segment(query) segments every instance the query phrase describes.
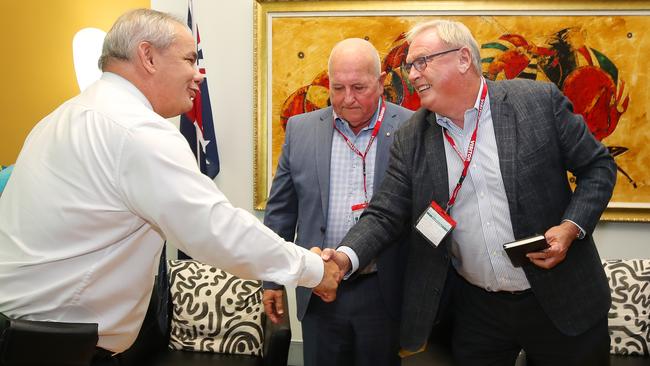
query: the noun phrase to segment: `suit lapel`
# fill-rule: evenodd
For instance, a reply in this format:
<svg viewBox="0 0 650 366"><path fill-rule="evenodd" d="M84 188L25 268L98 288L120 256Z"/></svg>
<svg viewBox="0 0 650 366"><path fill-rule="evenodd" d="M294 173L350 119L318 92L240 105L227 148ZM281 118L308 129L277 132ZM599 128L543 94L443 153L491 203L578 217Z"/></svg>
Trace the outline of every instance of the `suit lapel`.
<svg viewBox="0 0 650 366"><path fill-rule="evenodd" d="M386 116L381 126L377 136L377 147L375 161L374 178L373 182L375 191L377 190L384 176L388 164L390 147L391 147L393 140L397 115L388 104L387 106L386 111Z"/></svg>
<svg viewBox="0 0 650 366"><path fill-rule="evenodd" d="M442 134L442 129L435 121L435 113L427 113L426 128L423 135L426 154L426 169L422 176L416 179L422 179L426 182L429 181L432 183L425 183L426 190L431 192L425 196L430 198L429 202L426 202L427 206L434 199L444 210L449 198L449 187L448 182L449 180L445 155L445 151Z"/></svg>
<svg viewBox="0 0 650 366"><path fill-rule="evenodd" d="M491 112L499 158L501 174L509 205L511 220L515 231L517 213L516 208L517 197L516 184L516 165L517 135L516 122L512 107L506 100L507 94L506 90L500 85L488 80Z"/></svg>
<svg viewBox="0 0 650 366"><path fill-rule="evenodd" d="M331 150L333 134L333 117L332 108L330 107L323 110L320 116L320 120L315 131L316 137L316 154L315 158L316 172L318 177L324 220L327 220L329 197Z"/></svg>

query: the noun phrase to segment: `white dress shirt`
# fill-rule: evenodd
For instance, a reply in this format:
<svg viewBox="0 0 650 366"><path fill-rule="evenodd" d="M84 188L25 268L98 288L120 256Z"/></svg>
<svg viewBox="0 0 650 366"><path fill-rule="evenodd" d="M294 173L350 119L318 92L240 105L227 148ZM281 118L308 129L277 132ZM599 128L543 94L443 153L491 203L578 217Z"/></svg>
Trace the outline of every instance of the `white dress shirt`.
<svg viewBox="0 0 650 366"><path fill-rule="evenodd" d="M154 112L144 95L128 81L114 74L104 73L102 78L76 97L66 102L37 124L29 135L19 156L12 176L0 201L0 311L11 317L37 320L99 323L99 347L116 352L125 351L135 340L146 311L164 239L170 240L194 258L246 278L264 279L289 286L315 287L323 277L323 264L318 256L298 246L285 242L247 211L233 207L211 179L200 172L185 139L173 125Z"/></svg>

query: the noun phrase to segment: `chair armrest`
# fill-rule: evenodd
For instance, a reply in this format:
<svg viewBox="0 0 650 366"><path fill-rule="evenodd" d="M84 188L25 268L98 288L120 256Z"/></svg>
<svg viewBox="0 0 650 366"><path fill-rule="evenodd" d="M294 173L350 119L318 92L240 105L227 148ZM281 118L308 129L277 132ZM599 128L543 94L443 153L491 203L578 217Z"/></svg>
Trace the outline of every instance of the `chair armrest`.
<svg viewBox="0 0 650 366"><path fill-rule="evenodd" d="M263 362L264 366L286 366L288 362L288 355L291 338L291 334L290 321L288 311L288 305L286 291L284 291L283 299L285 306L285 314L281 319L280 323L274 324L264 313L263 316L264 331Z"/></svg>

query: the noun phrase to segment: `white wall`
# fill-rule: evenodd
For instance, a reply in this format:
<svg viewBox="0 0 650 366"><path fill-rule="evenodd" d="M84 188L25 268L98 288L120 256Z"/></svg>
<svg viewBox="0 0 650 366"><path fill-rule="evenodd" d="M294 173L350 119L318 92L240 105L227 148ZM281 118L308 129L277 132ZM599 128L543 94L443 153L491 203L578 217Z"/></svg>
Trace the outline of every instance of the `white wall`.
<svg viewBox="0 0 650 366"><path fill-rule="evenodd" d="M253 212L253 39L253 0L194 0L195 20L199 24L206 63L211 97L221 160L221 172L215 181L234 205ZM641 257L650 258L650 223L614 223L609 222L599 224L594 235L603 258L628 258ZM152 0L152 8L173 13L185 17L187 9L187 0ZM292 306L292 332L294 341L303 339L295 314L295 306Z"/></svg>

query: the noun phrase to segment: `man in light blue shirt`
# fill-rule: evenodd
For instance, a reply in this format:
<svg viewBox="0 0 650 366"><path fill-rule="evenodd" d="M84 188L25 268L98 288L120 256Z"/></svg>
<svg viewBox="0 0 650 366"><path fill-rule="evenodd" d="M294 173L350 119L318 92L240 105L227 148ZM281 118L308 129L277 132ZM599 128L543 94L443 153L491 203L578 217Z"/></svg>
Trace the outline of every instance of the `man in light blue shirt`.
<svg viewBox="0 0 650 366"><path fill-rule="evenodd" d="M324 257L333 256L344 270L363 268L379 252L392 244L392 240L407 231L409 248L405 278L400 343L405 350L417 353L427 344L435 323L452 317L452 355L456 365L513 365L522 348L529 362L538 365L607 365L609 358L607 315L611 301L607 281L591 234L610 198L616 178L616 166L606 147L593 137L581 116L573 113L569 100L552 84L526 80L488 81L481 76L479 47L466 26L455 21L438 20L419 24L409 34L409 49L404 68L423 105L395 137L386 178L357 225L347 232L337 252L324 250ZM502 244L542 233L549 248L527 254L527 262L516 268L506 255ZM569 185L567 170L578 178L575 190Z"/></svg>

